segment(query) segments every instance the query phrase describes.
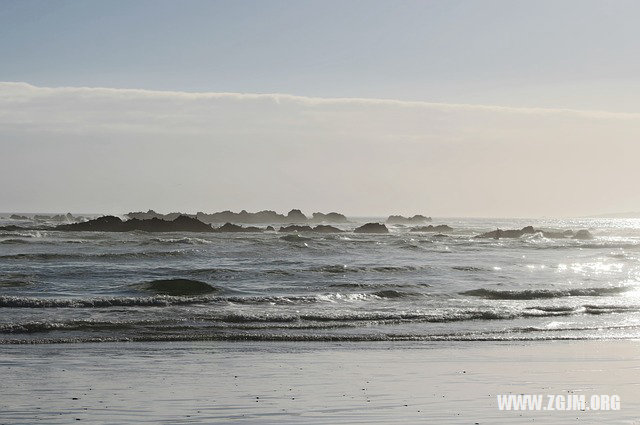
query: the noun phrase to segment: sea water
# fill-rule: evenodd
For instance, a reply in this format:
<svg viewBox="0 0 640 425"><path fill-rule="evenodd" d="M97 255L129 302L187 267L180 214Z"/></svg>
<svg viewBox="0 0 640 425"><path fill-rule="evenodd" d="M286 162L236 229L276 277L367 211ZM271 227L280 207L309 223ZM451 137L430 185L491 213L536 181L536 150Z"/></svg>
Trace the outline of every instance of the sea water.
<svg viewBox="0 0 640 425"><path fill-rule="evenodd" d="M399 340L458 341L640 338L640 220L606 219L440 219L431 224L449 224L454 230L446 235L411 232L409 226L389 226L390 234L355 234L352 229L372 219L355 219L340 226L345 233L327 234L301 233L148 233L64 232L49 230L0 231L0 345L67 342L228 340L275 341L390 341ZM497 228L516 229L529 225L545 230L587 229L595 236L592 240L548 239L540 232L515 239L479 239L474 236ZM4 219L0 225L16 224L35 227L36 223Z"/></svg>

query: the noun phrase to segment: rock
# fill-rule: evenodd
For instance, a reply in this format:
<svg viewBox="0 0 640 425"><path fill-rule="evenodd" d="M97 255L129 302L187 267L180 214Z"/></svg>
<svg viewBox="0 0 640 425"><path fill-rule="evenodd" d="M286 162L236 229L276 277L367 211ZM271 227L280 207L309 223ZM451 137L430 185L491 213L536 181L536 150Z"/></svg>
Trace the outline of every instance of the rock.
<svg viewBox="0 0 640 425"><path fill-rule="evenodd" d="M77 221L74 216L70 213L65 214L67 215L60 214L52 216L51 219L53 221L62 222L66 222L71 223Z"/></svg>
<svg viewBox="0 0 640 425"><path fill-rule="evenodd" d="M329 225L317 225L317 226L313 228L313 232L322 233L341 233L344 231L342 230L337 228Z"/></svg>
<svg viewBox="0 0 640 425"><path fill-rule="evenodd" d="M33 230L25 227L12 225L7 225L9 226L0 226L0 231L14 231L31 230Z"/></svg>
<svg viewBox="0 0 640 425"><path fill-rule="evenodd" d="M492 238L496 239L505 238L519 238L525 235L539 233L545 237L551 239L562 239L566 238L585 239L592 239L593 237L588 230L581 230L575 233L571 230L557 231L545 231L534 229L533 226L528 226L518 230L503 230L499 229L476 236L476 238Z"/></svg>
<svg viewBox="0 0 640 425"><path fill-rule="evenodd" d="M519 238L526 234L533 234L538 232L531 226L527 226L519 230L503 230L499 229L476 236L476 238L491 238L495 239L506 238Z"/></svg>
<svg viewBox="0 0 640 425"><path fill-rule="evenodd" d="M21 215L13 214L8 218L15 220L29 220L29 217Z"/></svg>
<svg viewBox="0 0 640 425"><path fill-rule="evenodd" d="M577 231L573 238L577 239L586 240L593 239L593 236L588 230L585 229Z"/></svg>
<svg viewBox="0 0 640 425"><path fill-rule="evenodd" d="M181 216L186 216L194 218L198 218L196 216L182 213L178 212L174 212L166 214L160 214L151 209L146 212L130 212L125 215L127 218L132 219L146 220L155 218L167 221L172 221Z"/></svg>
<svg viewBox="0 0 640 425"><path fill-rule="evenodd" d="M222 226L214 230L217 232L226 233L224 232L235 233L253 233L262 232L262 229L252 226L248 227L244 227L230 223L227 223Z"/></svg>
<svg viewBox="0 0 640 425"><path fill-rule="evenodd" d="M444 225L439 225L435 226L431 225L414 227L410 229L410 232L449 232L454 230L450 226L446 225L442 224Z"/></svg>
<svg viewBox="0 0 640 425"><path fill-rule="evenodd" d="M389 232L387 227L383 224L379 223L367 223L364 225L359 227L354 230L354 233L387 233Z"/></svg>
<svg viewBox="0 0 640 425"><path fill-rule="evenodd" d="M120 218L113 216L104 216L82 223L78 223L62 225L56 227L55 230L68 231L100 231L117 232L126 231L124 228L124 223Z"/></svg>
<svg viewBox="0 0 640 425"><path fill-rule="evenodd" d="M287 233L296 232L310 232L313 230L310 226L306 225L303 226L299 225L289 225L291 226L280 227L279 232Z"/></svg>
<svg viewBox="0 0 640 425"><path fill-rule="evenodd" d="M263 223L283 223L287 221L286 216L279 214L274 211L266 210L254 213L250 213L244 210L239 213L231 212L233 211L225 211L208 214L199 211L196 215L198 219L206 223L248 223L252 224Z"/></svg>
<svg viewBox="0 0 640 425"><path fill-rule="evenodd" d="M147 219L156 218L164 220L171 221L181 215L192 217L197 219L204 223L210 224L217 223L252 224L269 224L273 223L284 224L293 224L313 222L314 223L344 223L348 222L344 215L334 212L326 214L317 212L313 214L313 218L309 219L298 209L293 209L286 215L280 214L270 210L265 210L254 213L243 210L238 213L227 210L220 212L210 213L199 212L194 215L179 213L160 214L151 209L146 212L131 212L126 214L127 218Z"/></svg>
<svg viewBox="0 0 640 425"><path fill-rule="evenodd" d="M272 226L267 226L265 230L266 231L275 231L275 228Z"/></svg>
<svg viewBox="0 0 640 425"><path fill-rule="evenodd" d="M92 231L115 232L139 231L156 232L211 232L214 230L210 226L194 218L185 216L180 216L172 221L166 221L158 218L154 218L146 220L134 219L123 221L119 218L114 216L105 216L85 222L57 226L54 230L69 231Z"/></svg>
<svg viewBox="0 0 640 425"><path fill-rule="evenodd" d="M542 235L546 238L551 239L561 239L571 237L574 235L573 231L569 230L564 230L566 231L541 231Z"/></svg>
<svg viewBox="0 0 640 425"><path fill-rule="evenodd" d="M431 217L427 217L422 215L415 215L412 217L404 217L400 215L392 215L387 218L386 222L389 224L417 224L432 221Z"/></svg>
<svg viewBox="0 0 640 425"><path fill-rule="evenodd" d="M307 225L291 225L289 226L281 227L279 231L284 233L301 232L331 233L339 233L343 232L343 231L335 227L327 225L319 225L313 228Z"/></svg>
<svg viewBox="0 0 640 425"><path fill-rule="evenodd" d="M157 294L175 296L187 296L200 295L217 291L217 288L213 287L207 283L195 280L178 278L176 279L166 279L156 280L139 284L134 286L140 289L153 292Z"/></svg>
<svg viewBox="0 0 640 425"><path fill-rule="evenodd" d="M347 218L343 214L332 212L326 214L318 212L313 213L311 221L315 223L346 223L348 222Z"/></svg>
<svg viewBox="0 0 640 425"><path fill-rule="evenodd" d="M287 215L287 219L289 223L303 223L308 221L307 217L298 209L292 209Z"/></svg>

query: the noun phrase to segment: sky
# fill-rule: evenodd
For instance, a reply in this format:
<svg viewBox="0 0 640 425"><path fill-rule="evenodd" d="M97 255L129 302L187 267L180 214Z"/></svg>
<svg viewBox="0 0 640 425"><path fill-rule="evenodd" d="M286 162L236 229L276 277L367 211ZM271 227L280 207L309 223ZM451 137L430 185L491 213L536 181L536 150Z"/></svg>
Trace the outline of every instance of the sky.
<svg viewBox="0 0 640 425"><path fill-rule="evenodd" d="M640 56L638 52L640 3L633 1L236 1L0 1L0 211L107 212L154 209L160 211L276 210L339 211L350 215L421 214L436 216L580 216L607 212L640 210L636 184L640 179L636 158L640 157Z"/></svg>

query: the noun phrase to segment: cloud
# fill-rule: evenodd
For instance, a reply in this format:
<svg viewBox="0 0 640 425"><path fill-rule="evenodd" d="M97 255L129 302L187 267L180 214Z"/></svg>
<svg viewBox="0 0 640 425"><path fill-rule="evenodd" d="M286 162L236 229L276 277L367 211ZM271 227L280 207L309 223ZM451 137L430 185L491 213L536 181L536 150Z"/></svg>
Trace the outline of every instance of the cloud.
<svg viewBox="0 0 640 425"><path fill-rule="evenodd" d="M578 110L574 109L509 107L492 105L441 103L418 101L408 101L392 99L360 98L330 98L299 96L289 94L273 93L260 94L256 93L202 92L163 91L91 87L39 87L23 82L0 82L0 91L3 103L14 101L20 102L31 101L58 96L64 98L74 98L78 100L90 98L105 100L109 99L123 101L128 100L187 101L263 101L284 104L290 103L305 106L337 106L344 105L374 107L372 106L430 109L449 111L477 111L519 114L562 114L582 116L592 118L601 118L636 119L640 118L640 114L591 110Z"/></svg>
<svg viewBox="0 0 640 425"><path fill-rule="evenodd" d="M25 83L0 82L0 142L2 150L0 177L6 183L0 190L4 205L17 210L122 210L142 208L197 210L274 208L281 210L293 207L364 214L400 212L445 215L558 215L639 209L634 183L640 175L634 162L639 153L640 114L545 108L518 108L484 105L449 104L382 99L304 97L284 94L204 93L80 87L38 87Z"/></svg>

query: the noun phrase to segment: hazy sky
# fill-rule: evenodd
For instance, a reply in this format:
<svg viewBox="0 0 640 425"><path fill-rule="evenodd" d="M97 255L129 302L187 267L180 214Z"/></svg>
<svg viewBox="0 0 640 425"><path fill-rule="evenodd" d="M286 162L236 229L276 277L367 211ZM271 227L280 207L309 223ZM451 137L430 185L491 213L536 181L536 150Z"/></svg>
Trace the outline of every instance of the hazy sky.
<svg viewBox="0 0 640 425"><path fill-rule="evenodd" d="M640 57L638 53L640 2L632 1L182 1L0 1L0 198L0 211L55 211L118 212L141 209L198 211L302 208L305 212L337 210L350 214L422 213L432 215L512 216L575 215L640 209L637 187L640 171Z"/></svg>

